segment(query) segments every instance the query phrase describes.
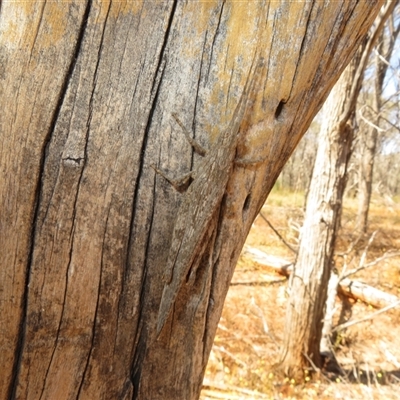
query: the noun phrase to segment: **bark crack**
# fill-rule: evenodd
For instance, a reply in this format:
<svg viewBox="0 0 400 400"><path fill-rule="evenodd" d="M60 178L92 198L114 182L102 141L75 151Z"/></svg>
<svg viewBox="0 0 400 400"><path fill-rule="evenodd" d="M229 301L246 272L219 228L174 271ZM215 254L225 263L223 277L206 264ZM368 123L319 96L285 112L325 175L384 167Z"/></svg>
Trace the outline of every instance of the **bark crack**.
<svg viewBox="0 0 400 400"><path fill-rule="evenodd" d="M216 224L215 231L213 235L212 244L210 251L212 251L211 268L212 268L210 285L209 288L208 301L202 341L203 345L202 358L203 365L208 358L208 340L210 328L209 325L210 315L214 306L213 291L213 286L216 279L217 271L220 259L221 247L221 242L220 238L222 234L222 229L224 218L224 206L227 200L227 196L226 192L222 199L220 207L218 212L218 216Z"/></svg>
<svg viewBox="0 0 400 400"><path fill-rule="evenodd" d="M330 64L334 57L333 57L336 53L336 49L335 47L339 44L336 42L334 42L334 46L330 49L331 42L332 38L335 38L335 30L340 28L340 25L338 28L337 26L344 18L342 10L345 6L345 2L342 2L340 6L340 11L335 18L335 22L332 24L332 28L328 38L327 44L323 50L322 54L327 53L332 55L326 63L325 65L321 65L324 59L322 56L320 59L320 63L316 72L312 86L314 86L314 82L319 79L323 72L321 72L321 66L323 69L330 68ZM342 25L342 32L345 28L345 24ZM352 12L355 9L353 8Z"/></svg>
<svg viewBox="0 0 400 400"><path fill-rule="evenodd" d="M214 51L216 40L218 36L219 31L222 19L222 16L226 2L226 0L222 0L220 11L218 17L218 21L214 36L211 45L210 54L208 68L206 76L207 76L206 81L208 81L209 73L210 75L210 68L212 64L212 62Z"/></svg>
<svg viewBox="0 0 400 400"><path fill-rule="evenodd" d="M93 104L95 92L97 78L105 34L106 28L111 6L111 2L110 1L104 21L98 52L98 56L93 77L93 86L91 96L89 102L89 112L85 142L83 164L77 187L77 195L75 200L73 217L73 221L75 221L76 205L79 192L80 184L87 158L87 149L89 138L90 126L93 113ZM99 304L102 279L102 274L104 265L103 263L104 247L102 247L100 267L100 272L96 304L95 311L93 317L91 342L90 349L87 356L87 360L82 375L82 379L78 388L77 397L78 399L81 392L93 349L96 325L96 320ZM103 234L103 243L105 242L104 238L107 230L109 214L110 210L109 208ZM71 245L70 262L72 257L72 247ZM75 158L68 157L69 160L75 161ZM67 270L67 275L69 270L70 265L69 263ZM79 158L79 165L82 158Z"/></svg>
<svg viewBox="0 0 400 400"><path fill-rule="evenodd" d="M132 245L134 224L138 203L140 180L143 174L144 162L151 124L160 93L161 84L163 80L165 69L163 68L161 72L161 76L157 83L157 87L149 114L145 129L144 138L140 152L139 169L135 184L135 190L133 198L132 208L127 251L124 274L122 278L122 283L124 286L125 277L127 276L130 265L130 260L129 256ZM138 359L137 350L146 351L138 345L134 346L135 351L132 358L131 371L131 380L133 384L133 400L138 396L138 387L136 382L140 382L140 369L139 367L135 373L135 359ZM139 316L138 321L141 320L140 316L142 312L142 308L141 304L143 303L145 284L146 280L147 264L143 267L143 273L141 283L141 290L138 310ZM152 211L150 220L145 253L145 261L149 252L150 234L152 227L154 214ZM140 331L140 326L137 324L134 336L133 343L137 343L145 340L139 337ZM152 208L154 209L155 190L156 180L154 180L153 191L153 203ZM170 21L173 19L170 16Z"/></svg>
<svg viewBox="0 0 400 400"><path fill-rule="evenodd" d="M235 64L234 64L230 74L228 86L227 91L227 95L225 99L226 99L225 104L225 111L229 110L229 100L232 86L233 74L234 76L233 72L235 69Z"/></svg>
<svg viewBox="0 0 400 400"><path fill-rule="evenodd" d="M267 59L267 64L265 80L264 89L267 85L268 83L269 73L270 69L271 71L271 65L272 59L271 55L272 55L273 44L275 36L276 28L276 22L277 18L275 14L273 17L272 28L272 37L269 43L270 43L267 54L268 54ZM268 13L267 17L266 24L268 24L269 10L269 6L268 9Z"/></svg>
<svg viewBox="0 0 400 400"><path fill-rule="evenodd" d="M163 74L165 69L161 67L164 62L164 57L166 53L166 49L170 35L173 19L175 15L178 2L177 0L174 0L172 6L165 33L164 36L164 40L161 47L159 55L158 63L155 70L157 75L159 71L163 71L160 73ZM154 79L152 87L150 93L152 93L154 89L154 88L157 84L157 79ZM157 90L158 92L158 87Z"/></svg>
<svg viewBox="0 0 400 400"><path fill-rule="evenodd" d="M46 1L44 1L40 11L40 15L39 19L35 33L34 38L31 49L28 65L30 63L33 51L34 48L36 43L40 28L42 24L44 12L44 9L46 5Z"/></svg>
<svg viewBox="0 0 400 400"><path fill-rule="evenodd" d="M89 367L90 361L94 347L94 343L96 334L97 316L98 314L102 283L103 279L104 255L104 243L106 243L106 236L109 218L110 212L110 208L109 206L103 234L103 244L101 254L100 272L96 304L93 322L92 329L92 334L90 350L88 354L87 359L84 370L82 374L82 378L77 394L77 399L79 399L83 386L87 372Z"/></svg>
<svg viewBox="0 0 400 400"><path fill-rule="evenodd" d="M69 258L68 265L66 271L66 282L64 290L62 305L62 309L59 321L56 335L53 349L48 365L43 382L43 385L39 400L41 400L45 391L46 383L49 373L57 347L61 329L61 326L63 319L65 308L65 302L67 294L68 288L68 273L70 268L72 256L73 245L73 241L72 241L70 250L69 254ZM71 230L70 238L71 236L72 238L74 229L74 223ZM78 190L76 194L75 202L78 195Z"/></svg>
<svg viewBox="0 0 400 400"><path fill-rule="evenodd" d="M86 158L87 138L86 139L85 150L84 152L85 156L83 160L83 164L81 168L80 175L78 180L77 187L73 207L72 220L73 222L71 227L70 236L71 247L70 247L68 264L66 270L65 286L63 299L62 304L62 309L58 327L53 350L44 379L42 391L40 397L41 400L45 390L46 382L51 366L57 347L64 315L65 307L65 302L67 295L69 283L68 275L70 270L74 245L74 236L76 217L76 213L77 205L83 173Z"/></svg>
<svg viewBox="0 0 400 400"><path fill-rule="evenodd" d="M199 75L197 80L196 91L194 102L193 119L193 127L192 129L193 133L193 137L196 141L195 129L195 125L194 122L196 119L197 115L197 111L199 96L202 74L204 59L204 55L206 54L205 49L207 39L207 35L208 31L206 31L205 38L203 45L202 55L201 57L199 69ZM192 149L191 170L193 170L194 166L194 149Z"/></svg>
<svg viewBox="0 0 400 400"><path fill-rule="evenodd" d="M135 343L134 349L135 349L133 356L131 368L131 380L133 384L133 391L132 400L136 399L138 395L138 382L140 382L141 368L140 369L141 362L140 362L146 351L146 342L147 344L146 331L143 337L142 334L142 326L138 324L133 343ZM138 309L138 321L143 321L142 316L145 293L147 274L148 267L147 263L150 245L150 240L154 216L156 185L156 181L154 181L153 190L153 200L151 216L147 238L144 261L145 259L144 271L141 284L141 291L139 299L140 303ZM135 372L135 366L137 367Z"/></svg>
<svg viewBox="0 0 400 400"><path fill-rule="evenodd" d="M308 14L307 21L305 25L305 30L298 55L297 66L299 66L300 66L300 61L302 57L303 51L305 51L307 42L309 37L309 26L313 27L314 26L310 23L312 22L313 9L316 3L312 3L311 7ZM290 91L287 98L283 100L285 104L289 99L293 89L294 83L296 80L299 69L300 68L296 67L296 69L293 77L291 86Z"/></svg>
<svg viewBox="0 0 400 400"><path fill-rule="evenodd" d="M124 262L125 266L122 272L121 285L121 294L124 290L125 281L130 269L130 253L134 236L133 232L137 209L139 207L138 202L140 184L140 180L143 174L144 162L149 136L151 125L157 102L158 102L159 94L165 70L164 67L161 72L160 80L155 79L157 86L156 92L153 99L152 104L144 131L144 135L142 145L140 151L140 156L138 162L138 173L134 185L134 190L128 240L127 247L126 257ZM118 307L117 328L120 324L120 316L123 311L122 310L123 295L121 295L118 302ZM133 383L133 398L135 398L137 390L137 386L134 384L133 373L133 367L135 355L134 355L131 362L131 380ZM146 272L146 266L144 266L143 274L142 278L140 299L142 299ZM134 335L134 341L135 343L140 328L136 326L136 331ZM153 209L154 207L154 197L156 180L154 181L153 194ZM147 255L149 239L146 246L146 253ZM153 220L151 218L150 225L150 232ZM141 309L139 306L139 313L141 313ZM158 69L156 70L155 75L156 77ZM140 376L137 380L140 381Z"/></svg>
<svg viewBox="0 0 400 400"><path fill-rule="evenodd" d="M83 37L87 26L87 22L92 0L88 0L85 11L83 14L75 48L72 55L70 64L61 87L57 104L54 110L53 116L50 123L49 129L43 142L43 146L41 152L40 167L35 192L35 196L33 218L31 224L31 233L25 280L25 290L23 294L21 318L18 335L15 361L13 366L13 370L7 397L10 399L15 399L18 383L18 376L21 368L23 351L25 344L25 338L27 321L28 307L28 293L33 257L38 215L42 196L44 172L48 149L65 96L73 72L75 68L76 63L83 41Z"/></svg>

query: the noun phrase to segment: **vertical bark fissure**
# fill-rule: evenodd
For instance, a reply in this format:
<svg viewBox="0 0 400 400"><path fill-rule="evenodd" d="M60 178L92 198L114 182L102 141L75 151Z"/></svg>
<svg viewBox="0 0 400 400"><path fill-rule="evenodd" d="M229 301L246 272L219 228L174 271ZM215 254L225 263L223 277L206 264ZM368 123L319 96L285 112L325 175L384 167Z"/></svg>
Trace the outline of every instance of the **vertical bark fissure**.
<svg viewBox="0 0 400 400"><path fill-rule="evenodd" d="M34 39L32 44L30 57L28 63L29 64L31 60L32 53L36 43L39 31L42 24L44 11L46 5L46 1L44 1L41 8L39 19L37 26L37 28L34 35Z"/></svg>
<svg viewBox="0 0 400 400"><path fill-rule="evenodd" d="M64 293L63 297L61 313L53 349L43 383L43 385L40 400L44 393L47 379L54 357L58 344L66 305L66 301L69 285L69 274L73 256L74 246L74 236L76 217L77 206L81 185L81 183L87 160L87 148L89 140L90 130L90 126L92 117L93 103L97 77L103 44L104 38L105 28L111 5L110 2L105 20L98 51L98 56L93 77L92 90L89 102L89 113L86 125L86 129L84 150L83 154L82 165L80 165L80 159L77 160L81 169L77 184L77 187L73 205L71 232L70 231L71 244L66 272ZM86 27L92 2L89 2L86 10L84 10L89 12L86 16L85 27ZM97 303L94 318L94 324L97 310ZM83 29L81 40L83 41L84 31ZM69 156L67 159L71 159Z"/></svg>
<svg viewBox="0 0 400 400"><path fill-rule="evenodd" d="M219 12L217 26L214 33L212 42L211 43L210 54L208 68L206 76L207 76L206 81L207 82L209 77L211 65L212 65L212 62L216 40L218 36L220 25L222 20L222 16L226 1L227 0L223 0L221 4L220 10Z"/></svg>
<svg viewBox="0 0 400 400"><path fill-rule="evenodd" d="M83 14L78 36L74 51L63 82L61 86L58 101L55 107L48 131L44 139L41 154L38 178L35 190L34 201L34 208L33 217L31 222L29 252L27 260L27 264L25 278L25 289L23 295L21 315L21 320L19 325L16 351L16 355L14 361L12 376L8 390L7 398L11 399L15 398L18 384L18 377L22 361L22 356L25 345L25 338L28 308L29 285L35 245L38 214L42 196L44 171L49 146L67 90L69 83L70 82L83 41L83 37L87 26L88 17L91 7L92 0L88 0L85 11ZM1 0L0 2L0 10L1 8Z"/></svg>
<svg viewBox="0 0 400 400"><path fill-rule="evenodd" d="M146 240L146 247L145 251L143 273L140 292L138 312L138 323L133 342L134 344L134 350L130 370L130 378L133 384L132 400L138 399L139 388L141 373L140 362L147 349L146 335L142 335L141 324L143 322L142 315L145 296L145 291L147 278L148 264L147 262L150 249L150 241L154 217L154 211L153 211L150 218L148 234ZM153 191L153 199L152 210L155 210L156 187L156 180L154 180Z"/></svg>
<svg viewBox="0 0 400 400"><path fill-rule="evenodd" d="M133 231L134 223L136 216L136 210L138 206L137 201L139 193L140 184L140 180L143 174L144 162L149 135L153 117L158 100L161 84L162 83L165 70L165 67L162 72L161 76L158 82L157 90L154 97L147 121L147 123L144 129L144 135L140 152L140 156L138 162L139 167L138 172L134 186L135 188L133 199L132 207L131 218L129 229L129 234L127 250L127 254L125 262L125 267L124 276L122 280L123 281L129 269L129 252L132 245L133 235Z"/></svg>
<svg viewBox="0 0 400 400"><path fill-rule="evenodd" d="M48 365L43 382L42 393L41 391L40 400L44 393L47 379L54 357L58 344L61 330L61 326L64 318L64 314L66 305L66 299L69 286L69 273L72 261L74 246L74 237L76 217L76 213L78 200L81 184L81 182L86 162L87 146L89 132L88 128L86 135L84 154L80 173L77 184L77 187L73 204L72 221L70 233L70 241L71 245L69 250L69 254L68 261L65 274L65 284L62 304L62 308L58 325L57 332L55 336L54 346Z"/></svg>
<svg viewBox="0 0 400 400"><path fill-rule="evenodd" d="M166 28L162 45L159 54L158 62L156 68L155 67L156 75L157 77L157 75L160 70L162 75L164 72L164 68L162 68L163 61L167 46L173 22L173 19L175 15L178 2L178 0L174 0L172 5L171 10ZM153 84L151 88L150 93L153 93L154 88L157 84L157 79L154 79ZM158 85L157 90L158 91L159 90L159 86Z"/></svg>
<svg viewBox="0 0 400 400"><path fill-rule="evenodd" d="M307 22L305 23L305 27L304 31L305 33L303 37L298 55L297 65L300 65L303 54L303 52L306 48L306 43L308 42L309 36L309 27L312 27L312 22L311 18L313 14L313 10L315 5L315 3L313 2L309 11L308 12ZM300 69L296 68L292 81L292 83L288 97L285 101L286 102L289 100L294 84L296 81L299 70Z"/></svg>
<svg viewBox="0 0 400 400"><path fill-rule="evenodd" d="M103 243L101 253L100 273L99 280L96 303L93 321L92 328L92 332L90 349L87 358L85 366L82 374L82 378L76 396L79 400L83 386L86 376L87 371L90 363L90 361L94 347L94 342L96 334L97 321L97 317L99 306L101 290L102 283L103 279L104 255L104 243L106 243L106 236L110 211L109 207L105 223L103 234Z"/></svg>
<svg viewBox="0 0 400 400"><path fill-rule="evenodd" d="M129 234L127 241L126 255L122 272L121 283L121 293L123 293L126 282L126 278L129 272L131 264L130 256L134 237L133 231L134 229L134 223L138 206L138 201L140 184L140 180L143 174L144 162L149 136L152 121L158 99L161 86L163 79L165 69L163 67L160 78L157 83L157 89L153 99L146 125L144 129L143 141L140 150L140 155L138 161L138 171L136 179L134 183L134 191L131 209L131 216L128 229ZM120 326L120 318L122 311L122 304L124 300L124 295L120 295L118 302L118 306L117 327ZM133 343L135 343L139 328L137 324L135 328L136 330ZM141 285L141 289L142 291L145 279L146 277L142 276ZM134 358L132 357L130 370L132 371ZM145 266L143 269L143 276L146 272ZM157 70L154 78L156 81ZM153 186L153 193L155 193L155 189ZM147 238L150 236L147 232ZM141 292L140 297L141 299L142 294ZM146 253L147 251L147 245L146 247Z"/></svg>
<svg viewBox="0 0 400 400"><path fill-rule="evenodd" d="M204 55L206 54L205 49L207 38L208 31L206 31L201 54L201 57L199 69L199 76L197 81L195 97L194 101L193 120L193 133L195 138L195 126L194 122L197 116L197 109L199 97L200 86L202 77L202 73L204 62ZM193 156L192 158L192 166L193 164Z"/></svg>
<svg viewBox="0 0 400 400"><path fill-rule="evenodd" d="M228 109L229 111L229 98L231 97L230 93L231 93L232 84L233 76L233 72L235 69L235 63L231 71L229 78L229 82L227 88L227 95L225 99L225 113Z"/></svg>
<svg viewBox="0 0 400 400"><path fill-rule="evenodd" d="M199 69L199 75L197 81L195 96L194 103L193 117L192 120L193 120L192 125L193 137L196 141L195 123L194 122L196 118L197 114L197 108L199 96L200 87L202 75L201 76L203 66L204 58L205 50L204 52L207 36L207 32L206 30L205 39L203 45L202 54ZM194 167L194 155L195 151L193 147L192 146L191 165L191 171L193 171Z"/></svg>
<svg viewBox="0 0 400 400"><path fill-rule="evenodd" d="M100 41L97 53L97 60L93 76L93 80L91 96L89 102L89 114L87 126L88 129L87 132L85 151L84 153L86 156L86 149L88 140L91 118L92 118L93 104L95 91L100 62L103 48L104 44L104 40L106 28L109 16L112 3L110 0L108 7L104 20Z"/></svg>
<svg viewBox="0 0 400 400"><path fill-rule="evenodd" d="M165 71L162 67L160 79L157 81L156 77L158 72L158 68L155 73L155 80L157 87L144 131L144 137L140 153L139 164L139 169L135 184L135 189L133 199L127 251L124 275L122 279L122 284L123 284L130 268L130 261L129 257L132 246L134 223L136 216L136 212L138 205L137 201L139 196L140 180L143 174L144 162L148 140L150 135L150 130L153 118L158 101ZM140 369L136 372L134 372L135 366L135 360L137 356L137 350L142 350L138 344L140 340L138 336L140 329L139 323L135 328L136 330L133 341L133 354L131 362L131 380L133 383L133 399L137 398L138 390L138 385L140 381ZM141 305L144 296L144 290L146 285L147 263L145 262L142 275L141 284L141 291L139 299ZM149 228L147 232L147 239L144 259L147 260L146 256L149 252L150 234L152 228L154 212L151 215L151 219L149 224ZM154 211L154 207L156 188L155 190L156 180L154 180L153 189L153 201L152 208ZM138 321L141 321L140 316L142 312L142 307L140 304L138 310L139 316ZM163 47L163 51L164 53L167 40L166 37ZM169 24L172 24L172 17L174 11L170 17ZM167 29L166 36L170 29L170 25ZM160 60L164 57L161 54ZM161 67L160 62L157 67ZM118 308L120 311L120 304ZM152 92L154 87L153 85Z"/></svg>
<svg viewBox="0 0 400 400"><path fill-rule="evenodd" d="M226 192L222 199L221 204L218 215L218 220L216 226L216 231L214 235L213 244L210 250L212 252L211 267L212 268L211 275L210 289L205 321L202 341L203 345L202 362L205 368L205 362L208 357L207 340L209 336L209 317L211 313L210 307L213 307L212 290L213 284L216 280L216 273L218 266L221 247L220 243L218 240L222 232L223 212L224 207L223 206L226 200Z"/></svg>
<svg viewBox="0 0 400 400"><path fill-rule="evenodd" d="M329 36L327 38L326 44L321 54L330 54L329 60L325 63L320 63L316 73L314 77L313 84L320 79L320 77L323 73L320 68L329 68L331 63L334 59L334 55L336 52L336 48L338 44L334 41L332 46L332 38L335 38L336 34L336 30L344 31L346 24L343 24L344 17L342 13L340 12L335 16L334 24L332 24ZM343 1L340 6L340 10L346 5ZM343 62L343 69L347 63ZM326 94L327 97L329 95L329 91ZM321 101L321 107L324 101Z"/></svg>
<svg viewBox="0 0 400 400"><path fill-rule="evenodd" d="M339 12L335 21L340 21L339 22L339 26L340 30L339 30L338 34L341 35L345 32L347 24L347 22L351 20L351 16L352 17L357 6L357 1L353 1L353 5L351 9L349 8L346 12L346 6L345 2L341 2L339 10ZM337 49L337 43L333 48L333 54L335 54ZM334 27L335 25L336 27L336 22L335 23Z"/></svg>
<svg viewBox="0 0 400 400"><path fill-rule="evenodd" d="M122 281L123 283L129 268L129 253L132 245L134 221L136 216L136 212L139 189L139 183L143 173L144 159L151 125L155 110L158 100L161 86L165 71L165 65L162 67L162 62L166 48L172 24L173 17L174 17L177 5L177 0L174 0L164 37L164 40L161 48L160 55L157 66L155 70L153 84L149 93L153 93L156 84L157 86L149 113L146 125L144 129L144 134L138 162L139 168L134 187L135 187L133 198L131 217L129 229L129 235L127 249L127 254L125 262L124 276L123 276ZM156 78L160 72L160 79ZM138 85L139 77L136 82ZM136 85L135 87L135 93L136 91Z"/></svg>

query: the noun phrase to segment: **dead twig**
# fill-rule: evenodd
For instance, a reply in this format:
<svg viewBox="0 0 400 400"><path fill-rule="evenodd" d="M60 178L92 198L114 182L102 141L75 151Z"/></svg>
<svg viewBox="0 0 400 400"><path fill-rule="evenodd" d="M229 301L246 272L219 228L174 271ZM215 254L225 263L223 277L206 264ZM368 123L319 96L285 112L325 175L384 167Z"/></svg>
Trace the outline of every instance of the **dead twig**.
<svg viewBox="0 0 400 400"><path fill-rule="evenodd" d="M256 311L263 324L263 329L265 334L268 335L278 348L279 348L279 345L274 336L270 331L262 309L256 304L254 297L252 297L251 302L251 304Z"/></svg>
<svg viewBox="0 0 400 400"><path fill-rule="evenodd" d="M372 243L375 238L375 237L378 232L378 230L377 230L372 233L372 234L369 239L367 245L364 250L361 257L360 258L359 265L360 266L355 269L351 271L359 270L363 269L368 250ZM347 264L348 266L347 262L346 262L342 271L339 277L339 281L347 277L349 273L346 274ZM356 241L356 242L361 238L361 234Z"/></svg>
<svg viewBox="0 0 400 400"><path fill-rule="evenodd" d="M291 251L297 255L297 251L290 245L274 227L266 217L260 212L259 214L262 218L274 232L278 237Z"/></svg>
<svg viewBox="0 0 400 400"><path fill-rule="evenodd" d="M384 132L388 130L386 129L381 128L368 119L363 115L363 109L366 107L373 111L376 115L377 114L375 110L374 110L370 107L367 105L363 105L365 106L362 106L358 113L362 120L367 124L375 129L379 132Z"/></svg>
<svg viewBox="0 0 400 400"><path fill-rule="evenodd" d="M380 262L386 259L395 257L400 256L400 252L393 252L387 251L383 256L379 257L373 261L364 265L362 265L350 271L343 275L341 275L341 280L346 278L364 269L374 266Z"/></svg>
<svg viewBox="0 0 400 400"><path fill-rule="evenodd" d="M356 324L370 320L376 317L376 316L385 312L400 305L400 300L379 310L366 317L357 320L351 321L348 322L337 326L337 327L333 328L332 331L333 332L346 329L347 328Z"/></svg>

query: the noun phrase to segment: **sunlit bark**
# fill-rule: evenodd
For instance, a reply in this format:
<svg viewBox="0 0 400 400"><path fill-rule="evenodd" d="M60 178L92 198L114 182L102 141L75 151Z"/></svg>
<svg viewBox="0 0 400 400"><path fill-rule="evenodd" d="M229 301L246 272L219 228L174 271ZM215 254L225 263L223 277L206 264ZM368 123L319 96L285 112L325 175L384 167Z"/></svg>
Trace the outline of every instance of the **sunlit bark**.
<svg viewBox="0 0 400 400"><path fill-rule="evenodd" d="M203 375L228 287L239 253L251 225L282 168L372 22L381 2L377 1L316 2L126 1L10 2L1 2L0 23L0 105L0 168L2 180L0 187L0 338L0 399L195 399L199 396ZM150 166L155 165L175 176L201 167L201 158L195 155L171 116L174 111L202 144L212 146L220 132L228 125L249 73L254 56L265 65L259 89L253 92L240 129L241 140L236 150L237 159L257 162L235 165L217 208L219 218L210 225L211 240L188 258L201 264L195 279L183 284L162 336L156 337L157 316L164 285L163 277L176 217L183 194L179 193ZM193 200L201 207L203 198Z"/></svg>

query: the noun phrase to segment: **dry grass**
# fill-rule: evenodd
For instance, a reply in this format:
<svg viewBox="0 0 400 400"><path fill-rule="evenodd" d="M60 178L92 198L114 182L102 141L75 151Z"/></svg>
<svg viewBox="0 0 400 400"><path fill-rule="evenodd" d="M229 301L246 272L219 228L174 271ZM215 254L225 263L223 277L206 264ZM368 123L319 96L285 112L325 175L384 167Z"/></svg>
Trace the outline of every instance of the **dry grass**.
<svg viewBox="0 0 400 400"><path fill-rule="evenodd" d="M338 335L335 342L337 359L342 369L343 375L322 373L312 378L307 377L303 383L278 380L274 374L274 365L278 360L283 337L287 281L268 268L263 267L242 255L239 261L225 305L206 373L202 399L347 399L398 399L400 386L400 309L394 309L371 320L355 325ZM356 267L372 232L379 230L367 253L367 263L391 249L400 250L400 203L377 197L372 200L368 233L358 241L353 250L346 258L337 255L337 265L347 263L349 269ZM297 246L298 228L302 224L304 198L299 194L273 192L263 210L264 215L291 245ZM370 269L361 271L354 278L400 297L400 257L386 259ZM274 233L260 216L255 222L246 244L274 255L293 260L293 254ZM353 230L357 207L353 199L346 200L339 240L337 246L337 253L344 253L357 238ZM341 311L345 319L359 319L375 311L366 304L347 299L337 300L337 320Z"/></svg>

